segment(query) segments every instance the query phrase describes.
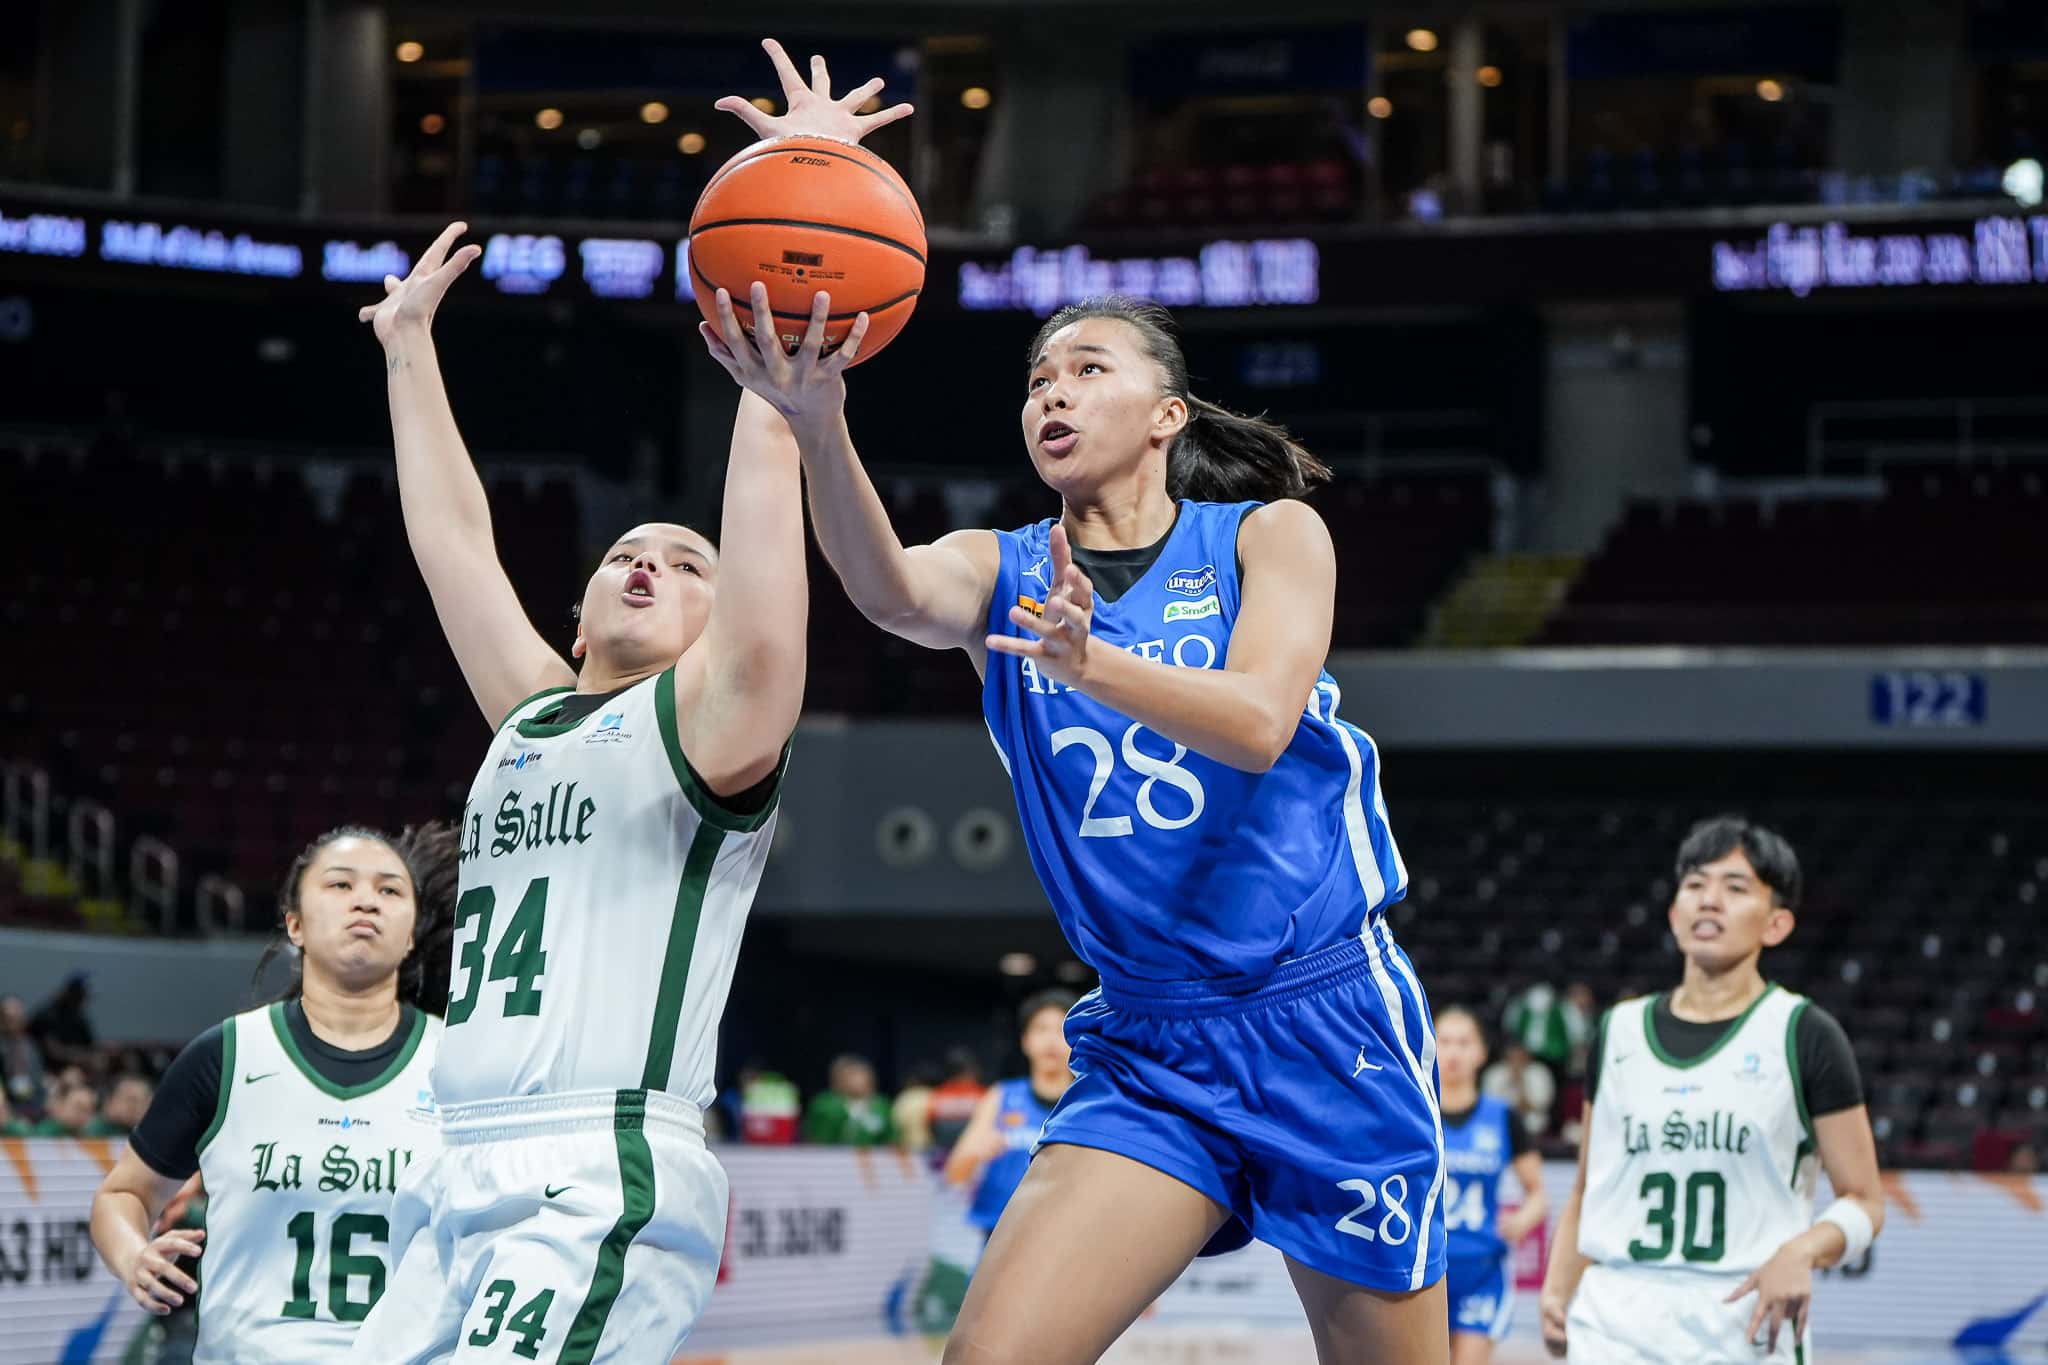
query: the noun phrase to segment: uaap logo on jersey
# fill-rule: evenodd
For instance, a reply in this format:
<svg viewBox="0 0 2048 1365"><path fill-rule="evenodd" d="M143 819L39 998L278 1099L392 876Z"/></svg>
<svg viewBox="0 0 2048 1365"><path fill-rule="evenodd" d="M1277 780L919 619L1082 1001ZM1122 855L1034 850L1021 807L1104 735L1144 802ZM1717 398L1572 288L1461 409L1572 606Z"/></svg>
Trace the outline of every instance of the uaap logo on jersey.
<svg viewBox="0 0 2048 1365"><path fill-rule="evenodd" d="M1192 598L1200 597L1214 589L1217 582L1217 572L1213 564L1205 564L1196 569L1190 570L1186 569L1176 570L1167 576L1164 586L1168 591Z"/></svg>

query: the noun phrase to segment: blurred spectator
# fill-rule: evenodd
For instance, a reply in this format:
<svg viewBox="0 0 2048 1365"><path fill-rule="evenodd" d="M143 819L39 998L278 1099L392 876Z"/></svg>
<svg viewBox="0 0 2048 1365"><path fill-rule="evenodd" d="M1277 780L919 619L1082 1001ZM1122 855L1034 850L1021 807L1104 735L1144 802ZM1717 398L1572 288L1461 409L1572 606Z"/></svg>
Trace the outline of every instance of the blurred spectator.
<svg viewBox="0 0 2048 1365"><path fill-rule="evenodd" d="M1594 1027L1599 1015L1596 998L1590 985L1578 980L1567 988L1565 1006L1566 1027L1572 1037L1566 1075L1571 1078L1583 1078L1587 1071L1594 1034Z"/></svg>
<svg viewBox="0 0 2048 1365"><path fill-rule="evenodd" d="M91 1086L83 1084L61 1084L54 1087L46 1105L45 1117L32 1129L35 1136L60 1137L85 1137L98 1107L98 1096Z"/></svg>
<svg viewBox="0 0 2048 1365"><path fill-rule="evenodd" d="M29 1033L26 1008L19 996L0 997L0 1081L15 1106L25 1108L32 1106L44 1090L44 1066L39 1050Z"/></svg>
<svg viewBox="0 0 2048 1365"><path fill-rule="evenodd" d="M23 1137L31 1135L31 1126L27 1121L16 1116L13 1111L4 1090L0 1090L0 1137Z"/></svg>
<svg viewBox="0 0 2048 1365"><path fill-rule="evenodd" d="M1531 1137L1540 1137L1546 1132L1557 1086L1549 1067L1533 1056L1530 1049L1521 1041L1510 1041L1505 1048L1502 1059L1488 1067L1482 1078L1481 1087L1484 1093L1500 1098L1516 1111Z"/></svg>
<svg viewBox="0 0 2048 1365"><path fill-rule="evenodd" d="M845 1053L831 1063L827 1090L813 1097L803 1116L802 1137L808 1143L844 1146L876 1146L894 1141L894 1132L889 1102L878 1094L874 1068L865 1058Z"/></svg>
<svg viewBox="0 0 2048 1365"><path fill-rule="evenodd" d="M933 1144L941 1150L950 1150L967 1126L986 1089L981 1079L979 1062L970 1049L957 1047L948 1051L946 1058L947 1077L932 1093L930 1124Z"/></svg>
<svg viewBox="0 0 2048 1365"><path fill-rule="evenodd" d="M27 1030L41 1048L47 1066L90 1062L95 1036L85 1011L89 993L86 974L74 973L61 989L32 1016Z"/></svg>
<svg viewBox="0 0 2048 1365"><path fill-rule="evenodd" d="M142 1076L131 1073L120 1076L114 1083L97 1117L87 1126L86 1136L126 1138L140 1122L147 1110L154 1094L154 1084Z"/></svg>
<svg viewBox="0 0 2048 1365"><path fill-rule="evenodd" d="M753 1144L789 1144L796 1141L801 1096L794 1082L756 1062L742 1069L739 1080L742 1141Z"/></svg>
<svg viewBox="0 0 2048 1365"><path fill-rule="evenodd" d="M932 1148L931 1108L938 1067L925 1062L913 1068L907 1084L898 1094L892 1106L892 1120L896 1129L898 1145L908 1152L921 1152Z"/></svg>
<svg viewBox="0 0 2048 1365"><path fill-rule="evenodd" d="M2022 1141L2014 1146L2008 1156L2006 1166L2007 1172L2031 1175L2039 1172L2040 1168L2039 1154L2031 1142Z"/></svg>
<svg viewBox="0 0 2048 1365"><path fill-rule="evenodd" d="M1551 983L1538 981L1510 1000L1503 1015L1503 1035L1522 1044L1530 1054L1554 1070L1567 1067L1575 1051L1590 1044L1593 1020L1583 1005L1574 1003L1575 999L1591 1003L1591 990L1577 982L1569 993L1561 995Z"/></svg>

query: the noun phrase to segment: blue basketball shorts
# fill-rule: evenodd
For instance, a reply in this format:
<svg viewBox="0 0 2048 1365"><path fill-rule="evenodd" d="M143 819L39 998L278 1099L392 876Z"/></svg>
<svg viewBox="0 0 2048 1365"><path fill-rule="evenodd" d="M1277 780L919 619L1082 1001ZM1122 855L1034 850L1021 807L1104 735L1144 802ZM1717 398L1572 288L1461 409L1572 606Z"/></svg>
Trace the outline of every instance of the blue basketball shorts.
<svg viewBox="0 0 2048 1365"><path fill-rule="evenodd" d="M1461 1255L1449 1259L1447 1266L1447 1292L1452 1333L1482 1334L1497 1343L1505 1338L1513 1316L1514 1290L1511 1261L1507 1255Z"/></svg>
<svg viewBox="0 0 2048 1365"><path fill-rule="evenodd" d="M1169 1174L1227 1208L1232 1216L1201 1254L1233 1251L1256 1237L1312 1269L1352 1283L1389 1291L1421 1289L1444 1275L1443 1154L1432 1022L1418 977L1382 920L1376 917L1365 935L1284 963L1269 976L1249 981L1134 982L1111 978L1076 1005L1065 1024L1076 1078L1047 1120L1039 1146L1063 1143L1112 1151Z"/></svg>

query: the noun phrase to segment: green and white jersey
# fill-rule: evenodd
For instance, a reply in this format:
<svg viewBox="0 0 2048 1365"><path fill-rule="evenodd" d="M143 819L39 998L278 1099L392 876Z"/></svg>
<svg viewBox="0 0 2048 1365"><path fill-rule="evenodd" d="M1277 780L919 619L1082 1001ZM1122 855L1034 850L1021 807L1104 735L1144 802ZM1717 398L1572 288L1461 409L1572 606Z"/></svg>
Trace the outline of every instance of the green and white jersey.
<svg viewBox="0 0 2048 1365"><path fill-rule="evenodd" d="M667 1090L701 1107L713 1100L716 1029L728 995L745 921L765 864L774 830L775 798L754 815L725 810L690 769L678 741L674 668L618 693L582 720L554 724L540 719L561 705L561 688L521 702L501 726L471 786L465 809L447 1031L433 1079L443 1105L580 1091Z"/></svg>
<svg viewBox="0 0 2048 1365"><path fill-rule="evenodd" d="M1614 1006L1607 1023L1588 1144L1586 1181L1579 1232L1580 1251L1594 1262L1614 1266L1748 1274L1810 1225L1818 1161L1800 1084L1794 1028L1807 999L1770 985L1713 1049L1688 1062L1674 1059L1661 1047L1651 1023L1653 997L1639 997Z"/></svg>
<svg viewBox="0 0 2048 1365"><path fill-rule="evenodd" d="M207 1203L207 1245L199 1263L199 1338L193 1359L203 1365L339 1360L388 1283L389 1212L398 1185L424 1169L439 1147L439 1128L429 1079L442 1022L415 1011L411 1034L382 1074L357 1086L336 1086L313 1069L291 1035L280 1003L231 1017L224 1023L221 1080L216 1118L198 1145Z"/></svg>

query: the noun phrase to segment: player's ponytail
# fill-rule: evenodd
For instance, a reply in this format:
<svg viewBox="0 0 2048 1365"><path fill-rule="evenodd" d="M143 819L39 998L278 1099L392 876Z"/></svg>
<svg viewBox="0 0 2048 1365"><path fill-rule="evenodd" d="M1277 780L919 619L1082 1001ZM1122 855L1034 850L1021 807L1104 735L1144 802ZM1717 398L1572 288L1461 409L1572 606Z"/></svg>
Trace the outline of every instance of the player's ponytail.
<svg viewBox="0 0 2048 1365"><path fill-rule="evenodd" d="M1168 451L1167 490L1172 497L1204 501L1229 502L1303 497L1332 476L1328 467L1291 437L1284 427L1261 416L1247 416L1191 394L1186 363L1171 314L1158 304L1111 294L1064 308L1047 320L1034 339L1026 363L1034 366L1052 336L1064 327L1093 317L1122 321L1138 335L1146 353L1160 368L1164 395L1181 398L1188 406L1188 421Z"/></svg>
<svg viewBox="0 0 2048 1365"><path fill-rule="evenodd" d="M459 829L445 821L406 827L393 846L407 865L413 882L416 907L414 947L400 968L399 997L436 1016L445 1013L450 982L454 908L458 897L461 842Z"/></svg>

